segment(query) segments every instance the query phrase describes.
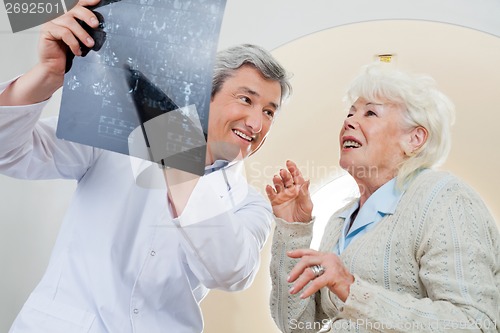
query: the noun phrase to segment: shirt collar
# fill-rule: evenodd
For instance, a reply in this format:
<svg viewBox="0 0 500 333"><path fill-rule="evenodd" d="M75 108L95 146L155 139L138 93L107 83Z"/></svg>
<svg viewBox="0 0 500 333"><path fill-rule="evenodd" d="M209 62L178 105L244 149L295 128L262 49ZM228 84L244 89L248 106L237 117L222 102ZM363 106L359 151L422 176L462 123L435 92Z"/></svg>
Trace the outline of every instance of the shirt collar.
<svg viewBox="0 0 500 333"><path fill-rule="evenodd" d="M346 219L347 218L353 214L355 210L357 210L359 206L359 198L357 201L349 205L349 208L348 208L344 210L339 213L339 217Z"/></svg>
<svg viewBox="0 0 500 333"><path fill-rule="evenodd" d="M162 189L166 188L163 173L161 172L162 168L159 164L133 156L129 156L133 176L137 185L144 188L158 189ZM231 166L237 163L230 163L225 160L216 160L214 163L205 167L205 176L211 173L222 169Z"/></svg>
<svg viewBox="0 0 500 333"><path fill-rule="evenodd" d="M396 188L396 178L393 178L378 189L369 197L359 212L349 232L350 233L373 222L386 215L394 213L398 203L403 193ZM359 198L357 203L340 213L339 216L345 219L351 216L354 211L359 208Z"/></svg>
<svg viewBox="0 0 500 333"><path fill-rule="evenodd" d="M217 171L229 166L230 164L230 162L225 160L216 160L214 163L205 167L205 175L209 174L215 171ZM233 164L232 162L231 165Z"/></svg>
<svg viewBox="0 0 500 333"><path fill-rule="evenodd" d="M396 188L396 178L393 178L382 186L374 193L369 197L365 204L369 204L370 209L383 215L392 214L394 213L398 203L403 193Z"/></svg>

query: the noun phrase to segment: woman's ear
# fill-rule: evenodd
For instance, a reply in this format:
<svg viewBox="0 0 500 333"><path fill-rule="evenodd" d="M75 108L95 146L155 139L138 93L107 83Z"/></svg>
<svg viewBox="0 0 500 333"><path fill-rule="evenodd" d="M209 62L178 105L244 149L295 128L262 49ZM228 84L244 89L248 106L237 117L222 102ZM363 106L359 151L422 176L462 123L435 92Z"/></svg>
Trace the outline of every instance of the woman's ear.
<svg viewBox="0 0 500 333"><path fill-rule="evenodd" d="M422 126L418 126L412 130L409 134L409 140L406 146L405 153L407 156L411 156L415 154L417 150L421 148L425 143L428 137L428 133L426 129Z"/></svg>

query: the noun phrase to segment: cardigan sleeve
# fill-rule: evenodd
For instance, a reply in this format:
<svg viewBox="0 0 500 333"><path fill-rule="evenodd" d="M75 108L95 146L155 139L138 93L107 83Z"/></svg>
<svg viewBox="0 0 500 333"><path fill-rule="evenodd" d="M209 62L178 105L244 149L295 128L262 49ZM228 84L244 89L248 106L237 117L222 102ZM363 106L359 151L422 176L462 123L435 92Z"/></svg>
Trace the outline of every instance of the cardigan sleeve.
<svg viewBox="0 0 500 333"><path fill-rule="evenodd" d="M455 179L449 182L428 203L426 211L422 213L421 226L422 236L415 248L415 253L419 266L419 278L426 292L423 298L417 298L398 290L387 290L383 286L371 284L357 276L342 310L334 320L339 328L334 332L346 332L339 323L356 323L361 331L404 332L412 331L459 332L497 332L500 320L500 236L495 222L480 198L471 188Z"/></svg>
<svg viewBox="0 0 500 333"><path fill-rule="evenodd" d="M305 299L300 299L299 294L292 295L288 292L293 284L287 282L288 275L299 259L288 258L287 252L296 249L309 248L311 243L314 220L307 224L298 222L290 223L276 217L276 226L273 237L272 248L272 255L270 269L272 284L272 289L270 302L271 314L278 328L283 332L292 333L317 332L328 319L326 315L319 304L319 292Z"/></svg>

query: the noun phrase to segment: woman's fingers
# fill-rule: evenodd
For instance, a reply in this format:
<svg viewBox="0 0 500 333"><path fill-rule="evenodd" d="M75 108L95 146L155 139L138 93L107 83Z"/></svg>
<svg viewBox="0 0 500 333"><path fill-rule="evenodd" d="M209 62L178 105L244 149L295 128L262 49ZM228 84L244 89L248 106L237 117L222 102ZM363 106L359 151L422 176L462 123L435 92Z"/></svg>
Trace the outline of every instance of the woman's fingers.
<svg viewBox="0 0 500 333"><path fill-rule="evenodd" d="M304 283L301 289L303 289L302 292L299 297L303 299L304 299L312 295L317 292L322 288L326 286L328 286L329 282L328 278L330 278L326 275L323 275L318 277L310 279Z"/></svg>
<svg viewBox="0 0 500 333"><path fill-rule="evenodd" d="M272 205L275 200L277 195L277 193L273 186L269 185L267 185L265 189L266 191L266 193Z"/></svg>
<svg viewBox="0 0 500 333"><path fill-rule="evenodd" d="M293 182L297 185L301 185L304 184L305 181L300 170L294 162L290 160L287 160L286 163L287 168L289 172L292 177Z"/></svg>
<svg viewBox="0 0 500 333"><path fill-rule="evenodd" d="M293 252L288 254L289 256L294 257L301 255L301 259L293 268L288 278L288 282L293 282L293 287L289 290L290 294L295 294L302 291L300 297L305 298L313 294L327 284L327 282L317 276L313 269L314 266L320 266L323 259L321 253L313 250L307 250L302 250L291 251ZM307 286L307 289L303 288Z"/></svg>
<svg viewBox="0 0 500 333"><path fill-rule="evenodd" d="M290 189L292 191L291 193L295 192L294 186L298 184L297 189L300 190L306 182L303 177L300 171L296 165L293 161L288 160L286 163L286 169L280 169L279 173L273 177L273 184L275 188L276 193L280 194L279 193L286 189Z"/></svg>
<svg viewBox="0 0 500 333"><path fill-rule="evenodd" d="M322 288L327 287L343 301L348 297L351 285L354 281L354 277L347 269L340 258L335 254L328 252L320 252L310 249L299 249L286 253L290 258L301 258L292 270L288 278L288 282L294 283L289 292L295 294L301 292L300 297L307 298Z"/></svg>
<svg viewBox="0 0 500 333"><path fill-rule="evenodd" d="M285 186L282 179L279 175L275 175L272 180L273 182L274 187L277 193L279 193L284 190Z"/></svg>
<svg viewBox="0 0 500 333"><path fill-rule="evenodd" d="M305 270L311 266L319 264L321 261L320 257L318 256L319 252L311 249L299 249L292 251L288 252L287 255L292 258L301 258L291 271L289 275L288 282L293 282L301 276L305 271Z"/></svg>
<svg viewBox="0 0 500 333"><path fill-rule="evenodd" d="M309 256L318 254L319 252L315 250L311 249L295 249L297 250L292 250L287 252L287 256L291 257L292 258L300 258L304 256L309 255Z"/></svg>
<svg viewBox="0 0 500 333"><path fill-rule="evenodd" d="M310 222L312 219L312 210L313 206L310 198L308 189L309 185L309 181L304 181L302 175L296 166L292 161L287 161L287 168L280 170L278 174L274 176L272 180L273 184L266 187L266 192L270 200L273 207L273 211L274 215L289 222Z"/></svg>
<svg viewBox="0 0 500 333"><path fill-rule="evenodd" d="M295 185L294 180L292 175L289 171L285 169L281 169L279 173L280 178L281 177L284 187L288 189L289 188L293 187Z"/></svg>

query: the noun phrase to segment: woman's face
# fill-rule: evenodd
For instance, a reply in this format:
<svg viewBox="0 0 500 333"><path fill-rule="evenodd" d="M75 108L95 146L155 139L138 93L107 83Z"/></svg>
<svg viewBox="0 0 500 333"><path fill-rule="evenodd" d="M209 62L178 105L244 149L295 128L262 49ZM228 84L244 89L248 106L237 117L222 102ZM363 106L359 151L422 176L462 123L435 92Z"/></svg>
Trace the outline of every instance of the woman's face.
<svg viewBox="0 0 500 333"><path fill-rule="evenodd" d="M402 142L408 139L410 130L404 126L403 117L403 111L400 105L383 100L370 101L359 97L351 107L339 135L340 147L340 166L345 169L356 179L376 177L393 178L396 174L398 166L405 158Z"/></svg>

